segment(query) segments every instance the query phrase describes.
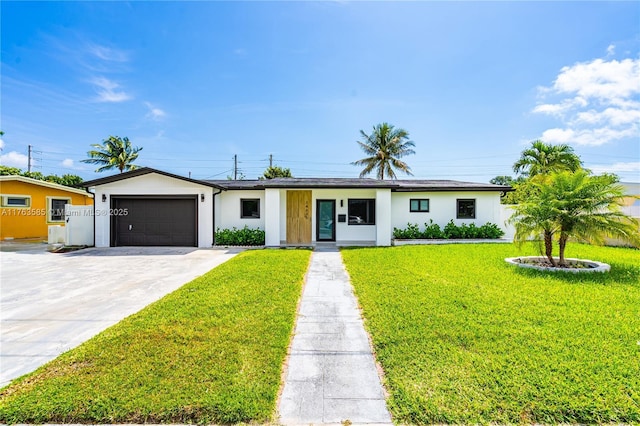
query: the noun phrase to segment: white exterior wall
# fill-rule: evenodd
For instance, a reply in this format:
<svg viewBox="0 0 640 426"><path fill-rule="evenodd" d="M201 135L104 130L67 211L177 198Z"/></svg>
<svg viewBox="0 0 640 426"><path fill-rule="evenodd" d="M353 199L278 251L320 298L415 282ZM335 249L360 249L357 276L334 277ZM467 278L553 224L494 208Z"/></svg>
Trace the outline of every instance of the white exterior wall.
<svg viewBox="0 0 640 426"><path fill-rule="evenodd" d="M252 229L265 229L265 191L261 190L228 190L216 195L215 201L216 205L216 217L215 215L216 228L225 229L230 229L234 227L241 229L246 226ZM241 218L241 199L260 199L260 218Z"/></svg>
<svg viewBox="0 0 640 426"><path fill-rule="evenodd" d="M284 215L282 207L282 191L278 189L266 189L265 192L265 245L271 247L275 247L280 246L281 222ZM285 208L286 206L286 197L285 199Z"/></svg>
<svg viewBox="0 0 640 426"><path fill-rule="evenodd" d="M198 222L198 247L210 247L213 242L213 211L212 196L213 188L206 186L154 173L134 177L90 188L95 194L95 247L110 247L110 217L108 213L111 205L111 196L126 195L192 195L197 196ZM106 202L101 201L103 193L107 197ZM200 201L201 194L205 195L204 201Z"/></svg>
<svg viewBox="0 0 640 426"><path fill-rule="evenodd" d="M391 245L392 232L391 221L392 223L391 208L391 191L388 189L377 189L376 194L376 246L387 246Z"/></svg>
<svg viewBox="0 0 640 426"><path fill-rule="evenodd" d="M337 222L337 215L344 214L348 216L348 199L376 199L376 189L332 189L310 189L312 192L312 242L316 242L316 200L336 200L336 243L372 243L376 241L376 225L350 225L346 222L342 223ZM287 189L272 189L267 191L279 191L279 240L278 244L286 244L286 209ZM376 224L378 224L378 214L376 210ZM342 199L343 207L339 206ZM302 188L298 190L306 190Z"/></svg>
<svg viewBox="0 0 640 426"><path fill-rule="evenodd" d="M504 239L513 240L515 233L515 226L508 223L511 217L514 213L514 209L515 205L508 205L500 204L501 214L501 220L498 224L505 232Z"/></svg>
<svg viewBox="0 0 640 426"><path fill-rule="evenodd" d="M376 199L376 189L314 189L312 192L312 241L316 242L316 200L320 199L325 200L336 200L336 239L336 243L360 243L367 242L371 243L376 241L376 227L379 226L378 206L376 204L376 225L348 225L348 199ZM337 215L342 214L347 215L347 222L341 223L337 221ZM343 207L339 206L342 199Z"/></svg>
<svg viewBox="0 0 640 426"><path fill-rule="evenodd" d="M475 223L478 227L488 222L494 223L506 231L502 218L499 192L461 192L392 192L391 197L391 228L405 229L408 223L419 225L420 229L424 229L426 223L431 219L442 228L452 219L456 225ZM456 219L456 199L476 199L476 219ZM429 212L410 212L410 199L429 199Z"/></svg>

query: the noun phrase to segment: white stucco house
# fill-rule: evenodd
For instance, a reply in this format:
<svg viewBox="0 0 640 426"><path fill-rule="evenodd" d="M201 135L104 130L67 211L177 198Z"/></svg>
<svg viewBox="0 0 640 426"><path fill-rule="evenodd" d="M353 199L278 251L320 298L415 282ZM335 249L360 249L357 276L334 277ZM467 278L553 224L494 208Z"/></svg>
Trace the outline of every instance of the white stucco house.
<svg viewBox="0 0 640 426"><path fill-rule="evenodd" d="M456 224L473 223L479 226L491 222L504 228L501 218L500 195L512 187L496 185L445 180L384 180L352 178L281 178L269 180L196 180L149 168L140 169L86 182L84 186L94 194L95 245L99 247L120 246L181 246L210 247L215 244L215 229L256 227L265 231L266 245L272 247L316 244L320 242L332 242L338 245L391 245L393 227L404 228L409 223L423 224L431 219L442 227L452 219Z"/></svg>

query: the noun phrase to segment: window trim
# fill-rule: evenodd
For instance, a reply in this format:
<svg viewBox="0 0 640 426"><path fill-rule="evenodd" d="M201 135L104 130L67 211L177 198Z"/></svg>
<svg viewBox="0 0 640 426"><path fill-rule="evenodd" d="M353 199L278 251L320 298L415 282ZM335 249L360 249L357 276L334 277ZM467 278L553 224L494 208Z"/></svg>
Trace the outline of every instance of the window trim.
<svg viewBox="0 0 640 426"><path fill-rule="evenodd" d="M361 226L365 225L374 226L376 225L376 198L351 198L347 200L347 217L348 215L347 223L348 225ZM373 205L373 221L371 222L355 223L351 222L350 218L351 216L350 211L351 201L366 201L368 205L370 203L374 204Z"/></svg>
<svg viewBox="0 0 640 426"><path fill-rule="evenodd" d="M62 200L66 201L65 205L68 204L72 204L72 200L70 197L56 196L46 196L47 206L47 223L65 223L65 216L63 215L62 219L58 220L53 220L52 215L53 205L53 200Z"/></svg>
<svg viewBox="0 0 640 426"><path fill-rule="evenodd" d="M1 194L1 207L6 208L16 208L18 209L23 208L31 208L31 195L15 194ZM8 198L22 198L26 200L26 205L13 205L8 203Z"/></svg>
<svg viewBox="0 0 640 426"><path fill-rule="evenodd" d="M456 218L459 219L476 219L477 207L477 201L474 197L474 199L465 198L463 199L456 199ZM461 216L460 213L460 202L462 201L472 201L473 203L473 215L471 216Z"/></svg>
<svg viewBox="0 0 640 426"><path fill-rule="evenodd" d="M409 211L413 213L425 213L430 212L430 199L428 198L411 198L410 201ZM427 202L427 206L426 210L422 210L421 207L422 201L426 201ZM419 202L418 203L418 208L417 210L412 208L412 203L415 201Z"/></svg>
<svg viewBox="0 0 640 426"><path fill-rule="evenodd" d="M241 198L240 201L240 218L243 219L260 219L260 198ZM252 201L257 202L257 216L245 216L243 206L245 201Z"/></svg>

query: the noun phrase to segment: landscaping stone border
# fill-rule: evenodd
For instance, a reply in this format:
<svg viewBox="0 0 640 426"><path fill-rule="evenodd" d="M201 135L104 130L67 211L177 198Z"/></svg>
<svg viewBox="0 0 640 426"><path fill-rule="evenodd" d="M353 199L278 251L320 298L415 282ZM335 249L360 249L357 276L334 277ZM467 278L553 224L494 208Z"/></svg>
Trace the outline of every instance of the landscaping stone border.
<svg viewBox="0 0 640 426"><path fill-rule="evenodd" d="M541 266L517 262L521 259L547 260L545 256L521 256L519 257L505 258L506 262L522 268L527 268L544 271L559 272L582 273L593 273L597 272L602 273L610 271L610 265L600 262L584 259L570 258L564 259L569 263L581 262L588 265L588 268L573 268L553 267Z"/></svg>

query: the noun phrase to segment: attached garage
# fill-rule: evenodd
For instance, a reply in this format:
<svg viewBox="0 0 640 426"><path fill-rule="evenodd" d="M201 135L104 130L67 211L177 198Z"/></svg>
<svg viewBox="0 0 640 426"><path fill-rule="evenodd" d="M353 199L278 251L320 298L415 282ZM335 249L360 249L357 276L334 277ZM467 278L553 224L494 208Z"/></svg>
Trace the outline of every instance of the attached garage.
<svg viewBox="0 0 640 426"><path fill-rule="evenodd" d="M83 183L88 191L94 194L95 203L94 220L95 247L136 246L158 246L211 247L214 239L214 208L217 196L226 189L215 183L196 180L149 168L138 169L90 181Z"/></svg>
<svg viewBox="0 0 640 426"><path fill-rule="evenodd" d="M111 246L198 246L197 233L197 198L193 196L178 196L164 197L142 196L111 196L111 203L112 207Z"/></svg>

